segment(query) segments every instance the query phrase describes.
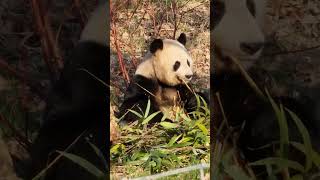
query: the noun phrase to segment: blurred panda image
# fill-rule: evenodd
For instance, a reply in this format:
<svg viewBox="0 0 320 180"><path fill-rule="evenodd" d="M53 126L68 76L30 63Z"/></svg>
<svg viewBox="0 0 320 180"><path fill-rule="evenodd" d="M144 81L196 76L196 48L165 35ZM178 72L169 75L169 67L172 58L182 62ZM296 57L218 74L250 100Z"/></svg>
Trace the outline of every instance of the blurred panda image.
<svg viewBox="0 0 320 180"><path fill-rule="evenodd" d="M236 135L230 141L236 140L236 146L243 154L246 161L253 162L268 157L272 157L276 156L274 149L279 146L279 126L277 118L273 109L269 101L261 98L248 82L246 78L239 72L238 66L233 63L232 58L237 59L244 68L263 91L266 85L259 79L261 75L253 67L254 62L259 60L266 42L263 31L266 2L262 0L217 0L211 2L213 9L212 13L211 36L213 44L214 59L211 64L211 97L213 100L214 118L211 124L220 125L225 114L225 116ZM312 89L301 96L297 97L270 94L276 103L281 103L285 107L296 113L299 118L303 121L304 125L308 130L314 147L319 149L319 143L317 142L319 137L319 95L315 95L318 89ZM286 112L290 141L295 141L302 142L302 137L294 122ZM300 161L304 159L294 152L288 157ZM261 173L263 169L253 169L263 177L267 175L265 171ZM215 93L219 93L219 96L223 109L220 108Z"/></svg>
<svg viewBox="0 0 320 180"><path fill-rule="evenodd" d="M226 56L231 55L241 59L242 65L248 68L250 67L256 58L258 58L262 51L264 46L265 38L263 32L263 26L265 13L266 3L264 0L218 0L212 2L212 6L214 10L212 12L212 17L211 31L214 44L215 47L220 49L223 57Z"/></svg>
<svg viewBox="0 0 320 180"><path fill-rule="evenodd" d="M79 165L69 159L62 157L56 161L55 160L59 154L57 151L65 151L87 160L103 172L108 172L108 165L102 160L108 158L107 136L108 122L108 94L109 90L106 85L109 78L109 52L107 32L107 21L108 13L106 4L101 4L93 12L82 32L79 42L74 48L70 56L66 58L64 67L58 81L54 84L48 99L46 110L40 130L31 150L31 164L30 170L26 179L32 179L46 168L48 168L41 177L46 180L75 179L80 180L96 179L98 178ZM97 147L101 153L99 154L91 147L90 143Z"/></svg>

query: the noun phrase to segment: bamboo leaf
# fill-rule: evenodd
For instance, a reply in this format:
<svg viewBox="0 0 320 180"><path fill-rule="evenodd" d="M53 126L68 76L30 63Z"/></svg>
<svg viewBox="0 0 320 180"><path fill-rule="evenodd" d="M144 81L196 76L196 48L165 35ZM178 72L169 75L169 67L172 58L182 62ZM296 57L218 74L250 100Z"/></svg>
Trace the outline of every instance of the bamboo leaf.
<svg viewBox="0 0 320 180"><path fill-rule="evenodd" d="M179 136L175 135L172 137L167 145L168 146L170 147L171 146L183 135L181 133Z"/></svg>
<svg viewBox="0 0 320 180"><path fill-rule="evenodd" d="M269 157L271 158L267 158L250 163L248 164L251 166L259 166L264 165L262 166L271 165L276 165L281 169L287 168L291 168L298 171L303 172L304 172L304 167L300 164L297 162L282 158L274 157Z"/></svg>
<svg viewBox="0 0 320 180"><path fill-rule="evenodd" d="M145 125L146 124L151 120L158 114L160 113L160 111L156 111L158 112L155 112L143 120L142 125Z"/></svg>
<svg viewBox="0 0 320 180"><path fill-rule="evenodd" d="M304 125L300 118L294 113L288 109L286 107L286 112L287 110L294 121L298 128L302 136L305 148L306 154L305 152L306 158L306 171L309 171L311 169L312 165L312 155L313 149L312 151L312 146L309 133L307 129Z"/></svg>
<svg viewBox="0 0 320 180"><path fill-rule="evenodd" d="M101 160L106 168L107 168L108 165L106 160L103 154L98 147L93 144L92 143L88 141L89 144Z"/></svg>
<svg viewBox="0 0 320 180"><path fill-rule="evenodd" d="M268 91L266 90L267 95L269 100L276 115L278 121L280 133L280 145L281 157L287 157L287 153L289 142L288 125L284 114L282 105L280 105L280 109L278 106L270 95Z"/></svg>
<svg viewBox="0 0 320 180"><path fill-rule="evenodd" d="M164 122L160 122L160 125L167 129L171 129L176 128L180 125L173 123L168 122L162 121Z"/></svg>
<svg viewBox="0 0 320 180"><path fill-rule="evenodd" d="M312 151L312 160L315 165L319 168L320 168L320 154L317 152L313 150ZM300 143L296 142L291 142L291 143L295 148L304 153L306 153L306 150L304 145Z"/></svg>
<svg viewBox="0 0 320 180"><path fill-rule="evenodd" d="M147 106L144 114L144 118L148 117L151 104L150 101L150 99L148 99Z"/></svg>
<svg viewBox="0 0 320 180"><path fill-rule="evenodd" d="M93 175L94 175L99 178L103 177L104 175L105 174L91 163L83 158L79 156L72 154L60 151L56 151L61 154L65 157L77 164L85 169Z"/></svg>
<svg viewBox="0 0 320 180"><path fill-rule="evenodd" d="M135 111L134 110L128 109L128 111L136 115L137 117L142 118L142 115Z"/></svg>

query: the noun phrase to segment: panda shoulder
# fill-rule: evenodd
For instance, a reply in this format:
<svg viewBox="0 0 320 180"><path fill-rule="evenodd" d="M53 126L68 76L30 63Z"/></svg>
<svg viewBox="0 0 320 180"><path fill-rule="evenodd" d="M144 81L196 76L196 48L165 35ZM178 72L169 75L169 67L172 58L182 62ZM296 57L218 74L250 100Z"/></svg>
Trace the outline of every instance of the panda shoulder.
<svg viewBox="0 0 320 180"><path fill-rule="evenodd" d="M106 24L108 20L107 4L105 2L104 4L100 4L92 13L88 21L81 34L80 41L81 42L86 41L90 41L104 45L107 45L107 42L109 42L108 31Z"/></svg>
<svg viewBox="0 0 320 180"><path fill-rule="evenodd" d="M153 61L153 57L151 53L148 53L145 57L142 63L138 65L137 70L136 68L135 76L139 75L149 79L153 79L155 78L154 69L152 61Z"/></svg>

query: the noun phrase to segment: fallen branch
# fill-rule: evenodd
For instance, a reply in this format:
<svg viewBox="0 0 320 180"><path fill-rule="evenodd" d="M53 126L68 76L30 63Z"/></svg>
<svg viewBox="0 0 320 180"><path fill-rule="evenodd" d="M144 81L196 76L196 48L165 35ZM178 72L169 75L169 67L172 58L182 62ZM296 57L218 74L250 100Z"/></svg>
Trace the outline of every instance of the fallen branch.
<svg viewBox="0 0 320 180"><path fill-rule="evenodd" d="M45 61L47 65L50 72L51 80L55 81L58 77L59 70L63 68L63 63L62 58L60 54L59 48L57 46L57 42L56 42L51 28L50 27L50 22L48 17L43 8L41 1L35 0L31 0L32 11L33 13L34 19L36 26L40 39Z"/></svg>
<svg viewBox="0 0 320 180"><path fill-rule="evenodd" d="M113 21L112 34L114 38L114 43L117 51L118 61L119 61L120 69L125 80L127 87L130 82L130 79L128 73L124 64L124 63L121 51L119 47L118 41L117 38L117 32L115 27L115 23Z"/></svg>

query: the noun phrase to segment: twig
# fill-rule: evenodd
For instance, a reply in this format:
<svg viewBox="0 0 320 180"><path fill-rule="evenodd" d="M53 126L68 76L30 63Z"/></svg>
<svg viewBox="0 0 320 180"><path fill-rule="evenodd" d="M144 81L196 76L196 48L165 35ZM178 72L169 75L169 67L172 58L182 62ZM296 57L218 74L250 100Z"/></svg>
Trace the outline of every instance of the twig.
<svg viewBox="0 0 320 180"><path fill-rule="evenodd" d="M174 21L174 28L173 35L172 39L175 39L176 33L178 27L176 26L178 25L177 22L177 5L176 1L173 1L172 4L173 17Z"/></svg>
<svg viewBox="0 0 320 180"><path fill-rule="evenodd" d="M138 9L140 4L142 0L138 0L140 1L137 3L137 5L131 15L128 19L127 22L131 22L131 20L135 14L137 10Z"/></svg>
<svg viewBox="0 0 320 180"><path fill-rule="evenodd" d="M46 12L44 12L44 8L45 7L41 6L41 3L39 4L42 11L44 26L46 31L45 35L46 33L48 44L52 51L52 58L54 59L57 66L58 70L61 70L62 69L64 64L62 58L60 51L58 47L58 42L56 41L55 40L52 29L50 25L50 20L48 17Z"/></svg>
<svg viewBox="0 0 320 180"><path fill-rule="evenodd" d="M50 27L50 22L48 17L43 8L41 1L33 0L31 0L32 10L34 17L34 19L38 33L40 37L42 49L44 52L44 59L47 65L50 72L51 80L54 81L57 79L59 70L62 69L63 65L62 58L60 54L60 52L57 46L57 44L53 35L52 29Z"/></svg>
<svg viewBox="0 0 320 180"><path fill-rule="evenodd" d="M130 34L135 34L135 33L139 28L139 27L144 19L145 16L147 11L144 11L142 18L140 18L140 20L137 24L135 30Z"/></svg>
<svg viewBox="0 0 320 180"><path fill-rule="evenodd" d="M196 6L185 11L181 12L179 22L178 20L178 25L176 26L179 26L182 20L182 16L183 18L185 14L203 5L206 1L203 1L202 3ZM182 7L184 7L184 5L182 6L181 7L180 9L182 9Z"/></svg>
<svg viewBox="0 0 320 180"><path fill-rule="evenodd" d="M204 5L205 2L208 2L206 1L202 1L204 2L200 2L202 3L194 7L182 12L181 15L183 15L203 5Z"/></svg>
<svg viewBox="0 0 320 180"><path fill-rule="evenodd" d="M114 39L114 43L116 47L118 59L122 74L125 80L127 87L130 82L130 79L128 73L124 64L123 59L119 46L117 39L117 33L115 29L115 25L113 25L112 32Z"/></svg>
<svg viewBox="0 0 320 180"><path fill-rule="evenodd" d="M164 13L162 13L160 19L160 23L156 34L153 35L158 36L159 35L162 28L163 23L165 15L164 17Z"/></svg>
<svg viewBox="0 0 320 180"><path fill-rule="evenodd" d="M132 45L127 43L123 42L123 40L119 39L117 40L122 43L124 45L128 47L129 47L129 53L131 57L131 60L133 64L134 68L138 67L137 66L137 59L134 55L133 50L134 52Z"/></svg>
<svg viewBox="0 0 320 180"><path fill-rule="evenodd" d="M185 7L191 0L187 0L184 4L179 7L179 9L181 9Z"/></svg>

